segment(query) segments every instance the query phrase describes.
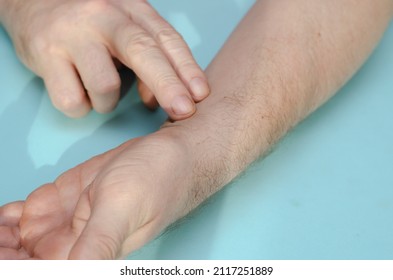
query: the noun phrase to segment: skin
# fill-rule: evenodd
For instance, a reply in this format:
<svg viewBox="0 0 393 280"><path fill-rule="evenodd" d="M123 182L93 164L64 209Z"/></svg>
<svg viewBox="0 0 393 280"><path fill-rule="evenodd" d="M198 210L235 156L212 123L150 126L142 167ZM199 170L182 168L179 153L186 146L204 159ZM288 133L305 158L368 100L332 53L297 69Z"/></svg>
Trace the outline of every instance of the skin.
<svg viewBox="0 0 393 280"><path fill-rule="evenodd" d="M393 1L320 0L316 1L296 0L266 0L257 2L232 35L206 71L211 88L211 95L204 102L200 103L194 116L185 120L168 122L158 131L145 137L131 140L119 147L84 163L64 173L53 183L42 186L31 194L26 201L11 203L0 208L0 258L79 259L107 259L122 258L156 236L170 224L188 213L208 197L232 180L257 158L269 151L274 143L295 125L331 97L357 70L376 46L393 15Z"/></svg>
<svg viewBox="0 0 393 280"><path fill-rule="evenodd" d="M193 58L191 52L182 38L145 0L55 0L51 1L41 0L26 1L22 0L0 0L0 19L10 35L20 58L28 68L44 79L50 97L55 107L70 117L81 117L87 114L92 108L101 113L111 112L116 106L120 96L120 78L116 68L125 65L134 71L138 77L143 100L148 107L155 108L159 104L168 114L171 119L178 120L191 116L195 111L195 103L204 99L209 93L206 77Z"/></svg>

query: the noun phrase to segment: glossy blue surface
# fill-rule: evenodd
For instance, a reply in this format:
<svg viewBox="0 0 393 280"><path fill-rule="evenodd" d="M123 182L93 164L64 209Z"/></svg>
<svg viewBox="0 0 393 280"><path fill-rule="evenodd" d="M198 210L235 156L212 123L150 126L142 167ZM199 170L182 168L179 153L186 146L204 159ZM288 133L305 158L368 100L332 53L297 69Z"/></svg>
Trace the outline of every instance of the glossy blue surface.
<svg viewBox="0 0 393 280"><path fill-rule="evenodd" d="M393 259L393 24L377 49L357 75L330 101L290 133L267 158L255 164L242 176L195 212L161 236L132 255L131 259ZM10 42L4 31L0 30L0 204L23 199L36 187L55 178L62 172L94 155L107 150L133 137L146 134L157 129L166 117L162 111L151 113L142 106L133 87L123 100L115 112L104 116L93 113L81 120L68 119L54 109L50 103L41 80L25 69L17 59ZM242 0L210 1L155 0L153 4L183 35L191 47L199 63L205 68L253 1Z"/></svg>

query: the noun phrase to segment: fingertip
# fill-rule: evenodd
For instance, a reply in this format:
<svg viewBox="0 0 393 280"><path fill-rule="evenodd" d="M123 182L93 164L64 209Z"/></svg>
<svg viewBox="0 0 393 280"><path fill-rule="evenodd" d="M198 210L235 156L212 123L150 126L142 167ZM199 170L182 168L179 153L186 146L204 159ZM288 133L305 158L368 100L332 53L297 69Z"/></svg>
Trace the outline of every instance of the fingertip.
<svg viewBox="0 0 393 280"><path fill-rule="evenodd" d="M90 103L85 96L81 96L70 94L66 94L61 96L58 96L57 100L56 98L53 99L53 103L55 107L65 115L68 117L73 118L81 118L85 116L91 111L91 107Z"/></svg>
<svg viewBox="0 0 393 280"><path fill-rule="evenodd" d="M99 78L102 73L96 75L95 85L92 86L90 81L90 86L91 90L88 91L88 95L90 98L90 102L93 109L97 112L103 114L109 113L114 110L117 106L120 99L120 94L121 82L120 77L118 73L114 67L111 72L108 66L108 70L103 77Z"/></svg>
<svg viewBox="0 0 393 280"><path fill-rule="evenodd" d="M90 102L91 106L97 113L104 114L111 112L117 107L120 97L121 81L120 76L117 70L112 57L106 47L102 45L91 44L85 43L85 45L80 46L79 51L73 54L73 59L78 72L88 97L88 101Z"/></svg>
<svg viewBox="0 0 393 280"><path fill-rule="evenodd" d="M186 118L194 114L196 109L195 107L195 103L187 96L183 95L179 95L175 97L174 98L171 104L171 107L173 114L170 114L173 119L178 120Z"/></svg>
<svg viewBox="0 0 393 280"><path fill-rule="evenodd" d="M55 108L62 112L65 115L72 118L80 118L86 115L91 109L91 105L84 88L82 85L80 78L74 66L68 61L53 58L46 66L43 72L43 78L50 98Z"/></svg>
<svg viewBox="0 0 393 280"><path fill-rule="evenodd" d="M92 105L92 107L97 113L102 114L106 114L111 112L114 111L118 104L120 99L120 90L115 90L113 91L109 91L103 94L97 93L96 94L88 93L89 94ZM99 100L96 99L101 99Z"/></svg>
<svg viewBox="0 0 393 280"><path fill-rule="evenodd" d="M204 99L209 95L210 91L210 89L206 80L200 77L196 77L192 79L189 84L194 100L194 101L198 102L203 100Z"/></svg>

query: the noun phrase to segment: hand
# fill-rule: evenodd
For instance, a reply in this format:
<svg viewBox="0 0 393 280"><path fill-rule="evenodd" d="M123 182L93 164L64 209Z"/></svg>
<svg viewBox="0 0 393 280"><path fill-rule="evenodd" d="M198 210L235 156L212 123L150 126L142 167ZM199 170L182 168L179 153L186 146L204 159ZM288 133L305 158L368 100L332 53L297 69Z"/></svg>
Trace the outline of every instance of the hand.
<svg viewBox="0 0 393 280"><path fill-rule="evenodd" d="M92 159L64 173L54 183L45 185L34 191L25 202L14 202L0 208L0 259L109 259L120 258L135 250L160 233L166 226L187 213L190 208L188 186L190 186L190 156L177 140L161 133L130 141L115 149Z"/></svg>
<svg viewBox="0 0 393 280"><path fill-rule="evenodd" d="M23 1L19 0L0 0L5 2L2 13L2 20L12 39L19 56L30 69L43 78L51 99L55 107L70 117L82 117L93 108L102 114L114 109L119 100L120 80L116 67L116 62L120 62L134 71L139 79L139 87L142 99L148 107L153 108L160 104L172 120L185 119L195 113L195 103L204 99L210 93L204 74L193 58L191 52L182 38L149 4L146 0L71 0L67 1L59 0L48 1L44 0Z"/></svg>

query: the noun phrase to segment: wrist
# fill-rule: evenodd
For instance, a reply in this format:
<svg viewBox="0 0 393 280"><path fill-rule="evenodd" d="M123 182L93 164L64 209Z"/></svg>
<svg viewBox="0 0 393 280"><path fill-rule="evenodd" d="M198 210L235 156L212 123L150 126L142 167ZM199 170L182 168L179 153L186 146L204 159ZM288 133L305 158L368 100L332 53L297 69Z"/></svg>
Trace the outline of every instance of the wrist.
<svg viewBox="0 0 393 280"><path fill-rule="evenodd" d="M188 169L193 171L186 174L187 178L183 181L190 183L186 186L188 193L188 207L187 211L190 211L231 181L236 177L253 161L259 156L262 145L259 143L251 148L249 146L250 140L247 135L247 122L240 118L236 120L236 116L239 116L241 110L231 110L229 105L224 103L214 102L214 98L203 101L201 106L193 117L186 120L174 122L166 122L160 131L171 134L176 141L182 148L187 158ZM205 110L211 113L204 114ZM211 112L217 112L217 115L212 114Z"/></svg>
<svg viewBox="0 0 393 280"><path fill-rule="evenodd" d="M193 202L192 194L195 184L193 173L193 167L196 160L195 153L190 145L189 140L179 128L175 127L164 127L145 137L145 145L147 142L150 156L146 156L155 162L148 164L149 169L153 171L153 175L159 182L160 188L165 189L165 194L161 198L162 201L166 200L165 195L169 195L167 204L169 208L161 212L166 215L161 215L157 222L166 226L181 218L189 213L196 206Z"/></svg>
<svg viewBox="0 0 393 280"><path fill-rule="evenodd" d="M181 211L177 216L175 220L184 216L196 207L222 186L222 176L221 172L222 168L219 164L223 161L218 150L214 150L210 140L204 141L200 137L209 137L202 128L200 131L195 125L181 122L168 122L155 134L165 135L167 142L172 144L167 147L169 150L171 145L180 152L176 161L179 170L186 170L182 173L178 172L176 176L180 176L179 192L185 195L183 198L185 202L184 206Z"/></svg>

